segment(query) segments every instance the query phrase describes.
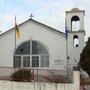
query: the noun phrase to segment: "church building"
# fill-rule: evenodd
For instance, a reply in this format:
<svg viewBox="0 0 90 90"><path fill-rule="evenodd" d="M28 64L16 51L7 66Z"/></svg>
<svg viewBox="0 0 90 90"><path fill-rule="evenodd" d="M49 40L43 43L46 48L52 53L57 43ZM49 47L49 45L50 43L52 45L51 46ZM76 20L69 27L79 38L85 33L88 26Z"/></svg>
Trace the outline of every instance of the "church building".
<svg viewBox="0 0 90 90"><path fill-rule="evenodd" d="M66 11L66 25L67 32L62 32L51 27L41 23L33 19L32 18L18 25L18 29L20 34L20 38L16 37L15 31L15 27L5 32L0 35L0 67L15 67L13 68L20 67L28 67L38 69L49 69L62 70L66 70L67 68L67 67L72 69L75 65L76 67L78 63L80 58L80 52L81 54L83 47L84 49L84 38L85 34L84 25L84 21L85 11L78 8L74 8L69 11ZM72 26L76 24L79 28L78 29ZM77 21L78 25L76 23ZM66 35L67 33L67 37Z"/></svg>

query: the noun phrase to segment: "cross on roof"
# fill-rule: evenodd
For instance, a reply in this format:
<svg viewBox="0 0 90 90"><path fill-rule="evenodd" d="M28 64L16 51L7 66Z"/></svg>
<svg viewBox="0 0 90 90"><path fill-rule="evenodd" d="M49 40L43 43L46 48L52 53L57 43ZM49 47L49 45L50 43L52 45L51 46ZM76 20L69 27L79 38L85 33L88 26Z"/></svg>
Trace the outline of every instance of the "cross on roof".
<svg viewBox="0 0 90 90"><path fill-rule="evenodd" d="M32 12L29 17L30 17L31 20L33 16L34 17L32 14Z"/></svg>

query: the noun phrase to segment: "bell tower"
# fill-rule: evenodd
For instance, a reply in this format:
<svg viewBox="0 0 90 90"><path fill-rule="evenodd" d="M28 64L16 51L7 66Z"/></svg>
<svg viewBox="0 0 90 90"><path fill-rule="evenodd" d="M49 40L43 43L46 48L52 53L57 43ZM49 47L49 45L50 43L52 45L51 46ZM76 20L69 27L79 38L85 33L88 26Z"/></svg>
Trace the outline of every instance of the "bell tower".
<svg viewBox="0 0 90 90"><path fill-rule="evenodd" d="M84 47L84 38L85 34L84 25L84 21L85 11L83 10L78 9L80 8L74 8L69 11L66 11L66 20L68 32L68 36L67 40L68 44L68 58L69 56L68 61L68 65L69 67L68 68L72 67L72 69L75 65L76 67L80 59L80 54L82 51Z"/></svg>

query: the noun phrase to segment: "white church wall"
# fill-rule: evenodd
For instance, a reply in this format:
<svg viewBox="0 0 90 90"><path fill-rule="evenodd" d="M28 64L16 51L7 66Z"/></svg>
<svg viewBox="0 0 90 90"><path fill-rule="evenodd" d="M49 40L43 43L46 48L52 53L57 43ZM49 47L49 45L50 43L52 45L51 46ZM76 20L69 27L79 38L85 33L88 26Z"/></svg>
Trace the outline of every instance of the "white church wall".
<svg viewBox="0 0 90 90"><path fill-rule="evenodd" d="M29 21L25 23L20 26L19 27L20 33L21 31L21 35L20 39L18 39L16 43L17 45L17 47L22 43L25 41L33 39L31 40L35 40L44 44L47 46L49 53L49 64L50 64L49 68L56 69L61 69L61 70L65 69L66 63L65 64L66 60L66 50L65 52L66 48L65 39L64 35L59 32L53 30L49 28L44 26L32 21L30 23ZM0 51L3 51L1 52L0 53L0 66L9 67L13 67L13 57L15 46L15 33L13 29L12 31L10 31L6 33L1 36L0 37Z"/></svg>
<svg viewBox="0 0 90 90"><path fill-rule="evenodd" d="M1 36L0 37L0 68L1 66L5 67L12 66L12 63L13 53L12 53L15 47L15 43L14 45L15 42L14 35L15 37L14 32L13 34L11 30L10 32L8 32L4 34Z"/></svg>

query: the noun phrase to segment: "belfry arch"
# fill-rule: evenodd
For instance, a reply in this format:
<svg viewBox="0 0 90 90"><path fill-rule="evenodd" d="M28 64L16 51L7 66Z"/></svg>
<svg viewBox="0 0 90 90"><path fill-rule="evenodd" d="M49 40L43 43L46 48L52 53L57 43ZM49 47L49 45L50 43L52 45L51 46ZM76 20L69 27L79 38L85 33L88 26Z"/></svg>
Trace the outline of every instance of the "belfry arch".
<svg viewBox="0 0 90 90"><path fill-rule="evenodd" d="M79 39L78 35L74 35L73 38L73 46L75 47L79 47Z"/></svg>

